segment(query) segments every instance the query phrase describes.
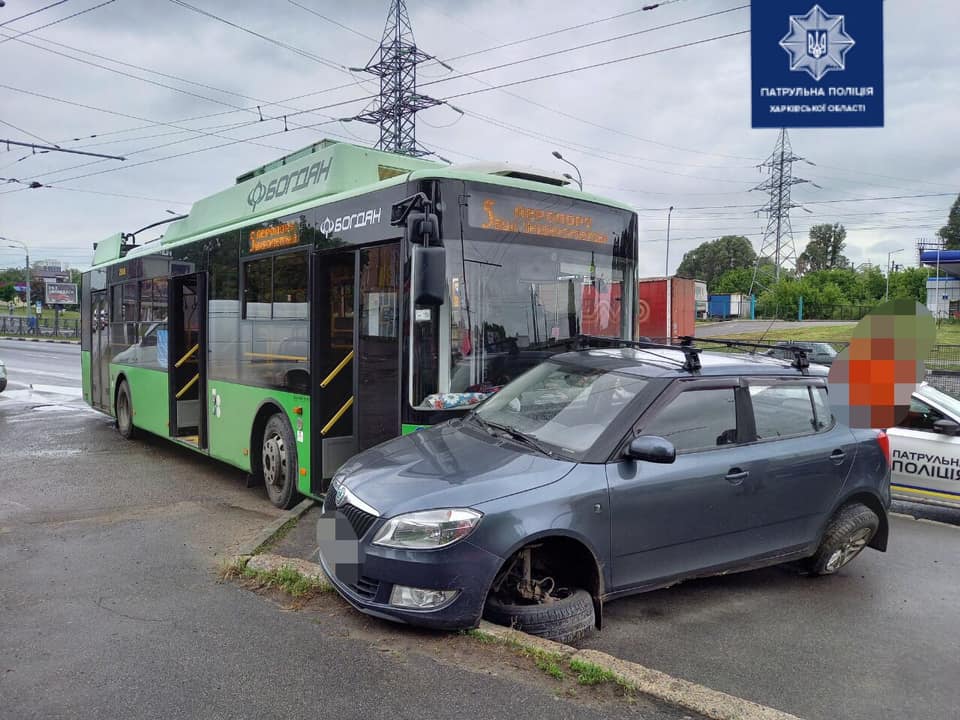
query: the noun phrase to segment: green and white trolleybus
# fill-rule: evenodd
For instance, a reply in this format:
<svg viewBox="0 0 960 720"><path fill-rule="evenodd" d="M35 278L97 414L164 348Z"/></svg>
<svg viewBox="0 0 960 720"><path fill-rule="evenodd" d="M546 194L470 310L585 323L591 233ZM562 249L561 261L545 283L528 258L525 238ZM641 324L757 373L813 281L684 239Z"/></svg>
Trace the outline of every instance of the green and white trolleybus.
<svg viewBox="0 0 960 720"><path fill-rule="evenodd" d="M563 177L493 165L451 166L325 140L239 177L231 188L195 203L188 215L171 223L162 237L139 245L131 234L117 234L95 245L93 265L82 278L82 364L84 400L114 418L123 437L142 431L155 434L245 470L265 486L271 502L290 508L300 496L320 497L337 468L355 453L396 436L457 416L579 335L631 338L636 307L637 216L629 207L570 189Z"/></svg>

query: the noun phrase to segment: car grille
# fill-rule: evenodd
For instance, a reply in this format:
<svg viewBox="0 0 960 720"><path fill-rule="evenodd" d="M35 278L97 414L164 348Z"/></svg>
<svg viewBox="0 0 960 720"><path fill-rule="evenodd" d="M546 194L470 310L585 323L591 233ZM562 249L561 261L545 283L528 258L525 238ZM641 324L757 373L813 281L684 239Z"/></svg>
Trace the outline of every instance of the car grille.
<svg viewBox="0 0 960 720"><path fill-rule="evenodd" d="M350 504L344 504L339 510L348 520L358 540L363 538L363 537L375 522L377 518L376 516L366 512L357 507Z"/></svg>
<svg viewBox="0 0 960 720"><path fill-rule="evenodd" d="M350 584L350 587L356 594L365 599L372 600L376 597L380 585L379 581L366 577L360 577L356 584Z"/></svg>

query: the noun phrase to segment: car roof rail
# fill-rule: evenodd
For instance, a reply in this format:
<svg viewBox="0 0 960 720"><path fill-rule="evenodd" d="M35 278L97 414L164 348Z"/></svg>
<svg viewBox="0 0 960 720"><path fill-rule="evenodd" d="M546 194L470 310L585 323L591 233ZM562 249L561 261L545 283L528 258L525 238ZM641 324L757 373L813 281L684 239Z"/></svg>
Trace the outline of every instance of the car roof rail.
<svg viewBox="0 0 960 720"><path fill-rule="evenodd" d="M702 349L694 347L691 343L682 343L678 345L651 342L649 339L641 340L631 340L620 338L586 335L579 335L572 339L577 340L581 350L591 347L626 347L641 350L679 350L683 352L685 359L681 364L684 370L695 373L701 369L700 355Z"/></svg>
<svg viewBox="0 0 960 720"><path fill-rule="evenodd" d="M699 340L700 342L717 344L733 348L751 348L751 354L755 354L757 349L777 350L794 353L794 359L792 366L804 372L809 368L808 349L798 345L785 344L773 345L753 341L733 340L718 338L694 338L690 336L684 336L680 338L682 342Z"/></svg>

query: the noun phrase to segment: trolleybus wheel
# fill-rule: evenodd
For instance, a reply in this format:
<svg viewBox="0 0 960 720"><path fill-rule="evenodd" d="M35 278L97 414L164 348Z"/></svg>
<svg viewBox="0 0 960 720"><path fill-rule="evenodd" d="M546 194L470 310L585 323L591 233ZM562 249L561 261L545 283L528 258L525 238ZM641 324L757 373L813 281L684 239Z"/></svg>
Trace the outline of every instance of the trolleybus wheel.
<svg viewBox="0 0 960 720"><path fill-rule="evenodd" d="M262 473L266 490L270 501L280 509L291 509L300 498L296 488L298 464L296 447L293 433L285 417L278 413L271 416L265 427L261 451Z"/></svg>
<svg viewBox="0 0 960 720"><path fill-rule="evenodd" d="M135 431L132 419L133 412L131 396L127 382L124 380L119 383L116 402L116 422L117 428L122 437L130 440L134 437Z"/></svg>

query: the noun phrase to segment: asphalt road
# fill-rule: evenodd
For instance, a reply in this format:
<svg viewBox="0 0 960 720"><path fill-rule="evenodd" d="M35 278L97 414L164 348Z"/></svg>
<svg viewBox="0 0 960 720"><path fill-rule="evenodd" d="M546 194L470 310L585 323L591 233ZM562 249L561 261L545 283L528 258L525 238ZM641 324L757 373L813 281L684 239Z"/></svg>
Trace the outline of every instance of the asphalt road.
<svg viewBox="0 0 960 720"><path fill-rule="evenodd" d="M217 582L217 563L277 515L260 490L245 489L240 473L159 440L122 441L107 418L87 409L79 398L78 347L0 341L0 355L10 367L11 385L0 396L0 718L15 720L70 718L284 718L518 718L641 718L678 720L690 715L644 703L635 706L619 701L600 706L578 699L558 698L538 670L535 683L506 667L499 672L476 669L471 657L455 663L411 651L398 652L344 633L337 619L287 611L236 584Z"/></svg>
<svg viewBox="0 0 960 720"><path fill-rule="evenodd" d="M960 706L960 594L960 528L893 516L889 552L867 551L834 577L809 578L780 567L688 583L611 603L605 609L606 628L585 645L813 720L891 720L956 717ZM959 511L942 511L957 520Z"/></svg>

